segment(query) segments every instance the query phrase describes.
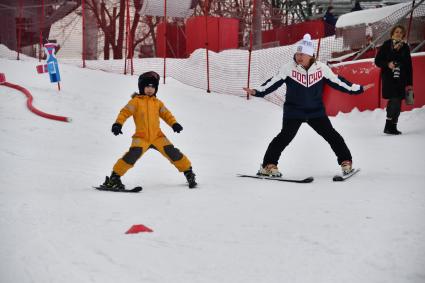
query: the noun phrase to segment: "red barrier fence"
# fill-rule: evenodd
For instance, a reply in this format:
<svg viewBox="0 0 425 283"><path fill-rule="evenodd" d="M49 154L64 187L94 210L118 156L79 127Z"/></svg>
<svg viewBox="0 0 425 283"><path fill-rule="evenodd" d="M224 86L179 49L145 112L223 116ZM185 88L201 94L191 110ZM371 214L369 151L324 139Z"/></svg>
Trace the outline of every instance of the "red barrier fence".
<svg viewBox="0 0 425 283"><path fill-rule="evenodd" d="M324 100L328 115L334 116L340 112L347 113L356 107L361 111L379 108L380 82L380 69L375 66L372 60L368 59L367 61L353 63L353 62L342 64L333 68L333 71L351 82L363 85L373 83L376 85L360 95L349 95L333 89L326 85L324 92Z"/></svg>
<svg viewBox="0 0 425 283"><path fill-rule="evenodd" d="M325 24L323 20L319 19L320 20L309 21L280 28L276 29L276 39L279 41L280 45L288 45L293 44L297 42L302 39L304 34L308 33L311 35L312 39L316 39L325 37Z"/></svg>
<svg viewBox="0 0 425 283"><path fill-rule="evenodd" d="M420 56L412 55L413 67L413 87L415 104L411 106L407 106L403 103L402 107L402 111L411 110L411 109L420 107L425 105L425 85L424 81L425 75L425 55ZM383 107L387 104L385 100L381 102L381 107Z"/></svg>
<svg viewBox="0 0 425 283"><path fill-rule="evenodd" d="M166 57L171 58L184 58L188 56L188 54L186 51L186 43L187 45L185 34L185 26L181 26L177 23L168 23L165 30L165 25L162 21L157 27L156 48L156 57L164 57L164 47L165 39L167 39ZM166 36L164 34L166 32Z"/></svg>
<svg viewBox="0 0 425 283"><path fill-rule="evenodd" d="M239 19L216 17L208 17L208 26L206 27L204 16L200 16L189 18L186 23L186 32L187 38L186 53L190 54L195 50L199 48L204 48L207 41L206 33L208 30L208 49L212 51L217 52L227 49L237 49L239 46L238 42L239 24Z"/></svg>
<svg viewBox="0 0 425 283"><path fill-rule="evenodd" d="M325 85L324 96L324 101L328 115L335 116L340 112L347 113L356 108L361 111L368 110L372 110L386 107L387 100L382 98L380 76L380 69L374 65L373 59L367 59L365 60L355 61L348 63L343 63L333 68L334 72L342 76L351 82L363 85L373 83L376 85L362 94L353 96L342 93L333 89ZM411 109L421 107L425 105L425 85L422 80L425 76L425 54L412 54L413 72L413 87L415 95L415 103L411 106L406 106L403 102L402 107L402 111L411 110Z"/></svg>

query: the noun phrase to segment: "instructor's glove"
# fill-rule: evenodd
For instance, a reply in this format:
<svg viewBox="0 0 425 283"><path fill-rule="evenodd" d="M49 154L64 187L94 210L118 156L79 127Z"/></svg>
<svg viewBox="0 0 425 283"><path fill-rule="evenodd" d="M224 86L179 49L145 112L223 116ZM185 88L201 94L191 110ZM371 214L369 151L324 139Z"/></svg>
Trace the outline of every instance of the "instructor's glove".
<svg viewBox="0 0 425 283"><path fill-rule="evenodd" d="M118 123L115 123L112 125L112 129L111 130L115 136L120 135L118 134L123 134L121 130L122 129L122 125Z"/></svg>
<svg viewBox="0 0 425 283"><path fill-rule="evenodd" d="M174 123L172 126L173 131L179 133L183 130L183 127L178 123Z"/></svg>

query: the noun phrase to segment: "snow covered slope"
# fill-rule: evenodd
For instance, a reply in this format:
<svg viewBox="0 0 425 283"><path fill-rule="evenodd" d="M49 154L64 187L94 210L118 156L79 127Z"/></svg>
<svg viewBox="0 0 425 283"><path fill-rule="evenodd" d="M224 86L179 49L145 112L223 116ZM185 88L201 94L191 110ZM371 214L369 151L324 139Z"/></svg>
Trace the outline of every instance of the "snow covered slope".
<svg viewBox="0 0 425 283"><path fill-rule="evenodd" d="M131 119L123 128L124 135L114 137L109 130L118 112L137 88L137 78L61 65L62 91L58 92L46 76L35 73L36 60L19 61L0 59L1 71L6 73L8 82L22 85L33 93L35 106L48 113L72 117L72 124L37 117L26 109L25 96L11 89L0 85L0 228L1 234L0 257L0 283L52 282L71 283L207 282L224 282L377 283L381 282L416 283L425 282L425 150L425 108L401 114L399 127L404 133L400 136L386 136L382 133L385 117L384 110L350 113L331 118L335 128L341 133L352 151L355 166L361 167L363 171L345 183L333 183L331 178L339 169L331 149L312 129L304 124L293 142L282 155L280 169L289 177L316 177L312 184L294 184L237 178L235 173L256 173L268 143L280 131L282 112L280 107L261 99L246 100L237 96L210 94L168 79L166 85L160 85L158 96L175 115L185 129L177 135L165 124L161 125L168 138L191 159L200 189L188 190L184 177L157 152L150 150L122 180L127 186L142 185L145 189L139 194L124 194L94 191L91 186L100 184L110 172L114 162L129 148L133 127ZM124 234L133 224L143 224L153 229L154 233Z"/></svg>

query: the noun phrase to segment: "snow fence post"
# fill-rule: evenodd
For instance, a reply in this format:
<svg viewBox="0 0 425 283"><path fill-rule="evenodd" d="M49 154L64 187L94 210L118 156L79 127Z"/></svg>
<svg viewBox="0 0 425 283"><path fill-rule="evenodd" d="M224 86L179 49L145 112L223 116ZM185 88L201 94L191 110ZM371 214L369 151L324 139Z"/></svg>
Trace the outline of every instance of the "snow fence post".
<svg viewBox="0 0 425 283"><path fill-rule="evenodd" d="M0 73L0 84L4 84L6 82L6 78L4 73Z"/></svg>

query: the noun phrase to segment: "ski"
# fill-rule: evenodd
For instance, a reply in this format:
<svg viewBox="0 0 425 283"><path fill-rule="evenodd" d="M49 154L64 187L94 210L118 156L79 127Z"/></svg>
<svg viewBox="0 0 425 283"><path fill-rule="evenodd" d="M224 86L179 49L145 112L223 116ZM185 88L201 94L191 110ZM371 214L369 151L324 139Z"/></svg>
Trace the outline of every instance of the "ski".
<svg viewBox="0 0 425 283"><path fill-rule="evenodd" d="M118 190L109 188L105 186L101 185L102 186L94 187L93 187L94 189L102 191L118 192L131 193L137 193L141 191L142 191L143 188L141 186L137 186L131 189L120 189Z"/></svg>
<svg viewBox="0 0 425 283"><path fill-rule="evenodd" d="M243 177L261 179L272 180L285 182L300 183L309 183L313 182L314 178L312 177L311 176L303 179L297 179L278 177L273 177L257 175L241 174L237 174L238 177Z"/></svg>
<svg viewBox="0 0 425 283"><path fill-rule="evenodd" d="M333 177L333 181L335 182L339 182L344 181L348 179L353 176L360 171L360 168L356 168L356 169L353 168L351 172L347 174L343 175L336 175Z"/></svg>

